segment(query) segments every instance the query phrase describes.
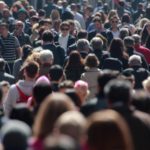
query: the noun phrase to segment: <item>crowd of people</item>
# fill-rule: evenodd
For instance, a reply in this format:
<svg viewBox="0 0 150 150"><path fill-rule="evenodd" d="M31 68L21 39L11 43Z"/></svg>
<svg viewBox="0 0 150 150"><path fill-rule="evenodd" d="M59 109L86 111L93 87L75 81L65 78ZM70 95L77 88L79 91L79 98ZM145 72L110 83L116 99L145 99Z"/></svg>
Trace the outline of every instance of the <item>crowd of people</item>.
<svg viewBox="0 0 150 150"><path fill-rule="evenodd" d="M150 47L150 3L146 0L80 0L37 0L0 0L0 142L0 150L104 150L150 150Z"/></svg>

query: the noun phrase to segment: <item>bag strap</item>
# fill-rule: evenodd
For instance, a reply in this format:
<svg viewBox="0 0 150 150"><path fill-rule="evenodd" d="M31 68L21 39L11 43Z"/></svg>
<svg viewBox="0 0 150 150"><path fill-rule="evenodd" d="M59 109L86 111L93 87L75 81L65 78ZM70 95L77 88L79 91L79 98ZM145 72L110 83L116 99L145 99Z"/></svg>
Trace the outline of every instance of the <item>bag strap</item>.
<svg viewBox="0 0 150 150"><path fill-rule="evenodd" d="M27 98L30 96L25 95L16 83L16 87L19 93L19 97L20 97L19 101L17 101L17 103L22 102L27 102Z"/></svg>

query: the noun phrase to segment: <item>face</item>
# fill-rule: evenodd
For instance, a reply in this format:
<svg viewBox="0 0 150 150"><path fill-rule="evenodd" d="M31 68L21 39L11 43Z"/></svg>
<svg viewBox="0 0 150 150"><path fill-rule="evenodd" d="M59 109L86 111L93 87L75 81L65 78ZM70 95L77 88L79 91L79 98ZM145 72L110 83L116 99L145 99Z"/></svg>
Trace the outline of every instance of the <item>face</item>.
<svg viewBox="0 0 150 150"><path fill-rule="evenodd" d="M21 32L23 31L23 24L21 22L17 22L15 26L16 31Z"/></svg>
<svg viewBox="0 0 150 150"><path fill-rule="evenodd" d="M96 29L98 29L102 28L102 23L101 23L98 21L97 21L93 24L95 24Z"/></svg>
<svg viewBox="0 0 150 150"><path fill-rule="evenodd" d="M7 34L8 33L8 29L4 26L0 26L0 34L3 35Z"/></svg>
<svg viewBox="0 0 150 150"><path fill-rule="evenodd" d="M111 20L111 26L113 27L117 27L118 23L118 19L114 18Z"/></svg>
<svg viewBox="0 0 150 150"><path fill-rule="evenodd" d="M62 26L61 28L61 32L63 36L67 36L65 35L69 34L69 27L67 26Z"/></svg>

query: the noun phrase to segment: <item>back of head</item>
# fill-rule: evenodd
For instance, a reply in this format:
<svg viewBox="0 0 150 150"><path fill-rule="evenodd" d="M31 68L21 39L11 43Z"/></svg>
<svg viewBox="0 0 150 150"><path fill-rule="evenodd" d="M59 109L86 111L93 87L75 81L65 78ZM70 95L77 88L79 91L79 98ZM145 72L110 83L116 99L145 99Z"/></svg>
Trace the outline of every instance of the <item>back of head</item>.
<svg viewBox="0 0 150 150"><path fill-rule="evenodd" d="M136 55L132 55L131 57L130 55L128 62L130 67L137 66L141 66L142 65L142 61L140 56Z"/></svg>
<svg viewBox="0 0 150 150"><path fill-rule="evenodd" d="M135 44L140 44L141 43L141 39L140 35L136 34L135 34L132 36L135 42Z"/></svg>
<svg viewBox="0 0 150 150"><path fill-rule="evenodd" d="M87 131L88 140L87 141L89 146L89 150L93 150L91 149L98 150L102 149L105 150L111 150L115 149L128 150L132 150L132 142L130 133L127 125L124 119L116 112L112 110L104 110L106 111L102 111L95 113L88 118Z"/></svg>
<svg viewBox="0 0 150 150"><path fill-rule="evenodd" d="M77 49L79 52L82 51L89 52L89 46L90 48L89 43L89 41L85 39L79 39L77 42Z"/></svg>
<svg viewBox="0 0 150 150"><path fill-rule="evenodd" d="M42 150L77 150L78 148L78 146L74 140L70 137L66 135L53 135L49 136L45 139L44 144L44 149Z"/></svg>
<svg viewBox="0 0 150 150"><path fill-rule="evenodd" d="M43 32L42 36L42 40L45 42L52 42L54 39L52 32L49 30L47 30Z"/></svg>
<svg viewBox="0 0 150 150"><path fill-rule="evenodd" d="M83 137L85 133L86 121L86 120L82 114L76 111L70 111L63 113L58 119L56 123L56 130L58 130L60 134L64 134L72 137L75 141L80 142L80 141Z"/></svg>
<svg viewBox="0 0 150 150"><path fill-rule="evenodd" d="M49 50L44 50L40 51L40 63L43 64L52 64L54 59L53 53Z"/></svg>
<svg viewBox="0 0 150 150"><path fill-rule="evenodd" d="M47 77L43 76L41 76L36 82L33 88L33 96L35 101L37 105L40 105L42 103L46 96L47 96L52 93L51 85L50 82Z"/></svg>
<svg viewBox="0 0 150 150"><path fill-rule="evenodd" d="M63 78L64 74L63 69L60 65L55 65L51 66L51 67L49 71L50 80L53 81L58 81Z"/></svg>
<svg viewBox="0 0 150 150"><path fill-rule="evenodd" d="M90 42L91 46L92 46L93 50L101 50L103 46L103 40L102 39L98 37L94 37Z"/></svg>
<svg viewBox="0 0 150 150"><path fill-rule="evenodd" d="M104 92L110 104L114 105L114 106L118 104L119 105L128 105L131 99L131 83L125 80L113 79L115 80L112 80L106 84L105 89L104 87Z"/></svg>
<svg viewBox="0 0 150 150"><path fill-rule="evenodd" d="M82 39L87 39L88 34L86 30L80 30L77 35L77 39L81 39L84 38Z"/></svg>
<svg viewBox="0 0 150 150"><path fill-rule="evenodd" d="M29 109L26 104L17 104L12 110L9 117L11 119L16 119L22 121L26 123L30 126L32 126L33 120L32 113Z"/></svg>
<svg viewBox="0 0 150 150"><path fill-rule="evenodd" d="M28 77L34 79L37 75L39 70L39 66L37 62L33 61L26 61L23 66L22 68L25 72L27 76Z"/></svg>
<svg viewBox="0 0 150 150"><path fill-rule="evenodd" d="M2 143L4 148L4 150L26 150L28 146L27 141L28 143L28 138L29 138L31 134L31 130L30 130L29 126L28 126L24 123L20 121L16 120L10 120L12 121L8 121L7 124L4 124L1 130L2 139ZM19 139L19 143L18 141Z"/></svg>
<svg viewBox="0 0 150 150"><path fill-rule="evenodd" d="M124 46L127 48L133 47L134 45L134 39L130 36L128 36L124 38Z"/></svg>
<svg viewBox="0 0 150 150"><path fill-rule="evenodd" d="M52 132L55 122L59 116L63 113L67 111L72 110L74 109L74 105L71 100L67 95L60 93L53 93L47 97L41 105L41 106L36 117L34 126L33 127L33 131L35 136L40 138L44 138L49 134Z"/></svg>

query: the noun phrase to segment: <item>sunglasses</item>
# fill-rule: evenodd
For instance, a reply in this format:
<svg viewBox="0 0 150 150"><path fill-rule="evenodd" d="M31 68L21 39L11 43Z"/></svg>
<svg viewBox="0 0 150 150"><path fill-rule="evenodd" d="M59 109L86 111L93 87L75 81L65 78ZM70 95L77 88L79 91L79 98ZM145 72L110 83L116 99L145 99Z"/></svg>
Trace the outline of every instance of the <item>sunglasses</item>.
<svg viewBox="0 0 150 150"><path fill-rule="evenodd" d="M68 31L70 29L68 28L63 28L60 30L64 31Z"/></svg>
<svg viewBox="0 0 150 150"><path fill-rule="evenodd" d="M118 23L118 21L112 21L112 23Z"/></svg>

